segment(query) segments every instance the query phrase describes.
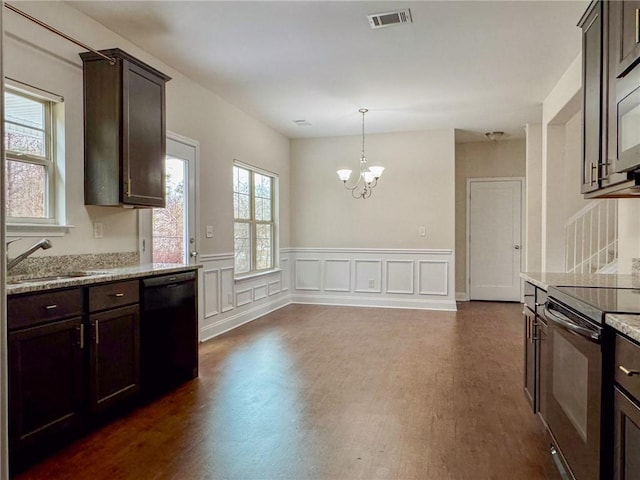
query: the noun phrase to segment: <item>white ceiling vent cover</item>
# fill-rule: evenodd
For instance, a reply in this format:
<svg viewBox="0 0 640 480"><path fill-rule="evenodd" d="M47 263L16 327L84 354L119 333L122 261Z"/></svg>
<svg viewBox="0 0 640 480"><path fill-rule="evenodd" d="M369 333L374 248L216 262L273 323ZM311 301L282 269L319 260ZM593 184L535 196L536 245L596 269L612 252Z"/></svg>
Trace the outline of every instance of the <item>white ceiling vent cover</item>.
<svg viewBox="0 0 640 480"><path fill-rule="evenodd" d="M370 15L366 16L372 29L376 29L399 24L412 23L412 18L410 8L396 11Z"/></svg>

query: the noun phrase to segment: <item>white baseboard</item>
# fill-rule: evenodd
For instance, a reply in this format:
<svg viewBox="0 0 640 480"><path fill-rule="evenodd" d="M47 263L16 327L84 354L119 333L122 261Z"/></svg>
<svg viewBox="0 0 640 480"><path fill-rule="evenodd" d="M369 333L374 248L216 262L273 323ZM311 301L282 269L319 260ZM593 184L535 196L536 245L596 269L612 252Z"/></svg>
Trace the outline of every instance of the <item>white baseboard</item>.
<svg viewBox="0 0 640 480"><path fill-rule="evenodd" d="M467 292L456 292L456 301L461 301L466 302L470 301L469 296Z"/></svg>
<svg viewBox="0 0 640 480"><path fill-rule="evenodd" d="M279 298L275 301L262 304L258 307L252 308L231 316L227 317L216 323L207 326L200 329L200 342L204 342L224 333L250 322L286 306L291 303L288 295Z"/></svg>
<svg viewBox="0 0 640 480"><path fill-rule="evenodd" d="M360 297L344 296L291 294L291 303L298 304L349 306L358 307L397 308L448 311L456 311L457 307L455 301L445 300L400 299L385 297Z"/></svg>

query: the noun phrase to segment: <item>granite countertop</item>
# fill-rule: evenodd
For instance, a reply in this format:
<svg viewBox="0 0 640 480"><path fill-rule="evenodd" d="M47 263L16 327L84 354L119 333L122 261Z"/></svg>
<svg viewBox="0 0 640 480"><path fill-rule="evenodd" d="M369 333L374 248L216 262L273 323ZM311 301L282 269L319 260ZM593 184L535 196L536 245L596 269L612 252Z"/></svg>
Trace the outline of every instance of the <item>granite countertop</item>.
<svg viewBox="0 0 640 480"><path fill-rule="evenodd" d="M631 288L640 288L640 277L629 274L595 274L561 273L528 272L520 273L520 277L538 287L546 290L551 286L573 286L596 287Z"/></svg>
<svg viewBox="0 0 640 480"><path fill-rule="evenodd" d="M605 323L610 326L638 342L640 342L640 315L618 314L605 314Z"/></svg>
<svg viewBox="0 0 640 480"><path fill-rule="evenodd" d="M202 267L202 265L168 264L153 263L114 268L107 268L96 270L87 270L79 272L72 272L71 275L79 275L68 278L51 278L39 280L31 280L22 276L8 277L6 287L7 295L44 291L54 289L89 285L99 283L157 275L190 271Z"/></svg>

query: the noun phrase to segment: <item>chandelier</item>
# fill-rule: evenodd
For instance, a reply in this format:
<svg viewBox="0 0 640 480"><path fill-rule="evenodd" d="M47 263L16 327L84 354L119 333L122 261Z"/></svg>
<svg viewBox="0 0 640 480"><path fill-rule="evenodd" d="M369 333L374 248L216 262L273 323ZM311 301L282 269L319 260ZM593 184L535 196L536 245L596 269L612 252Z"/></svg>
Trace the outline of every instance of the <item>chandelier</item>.
<svg viewBox="0 0 640 480"><path fill-rule="evenodd" d="M347 184L353 170L347 169L342 169L337 171L338 176L343 182L346 189L350 190L353 197L358 198L366 199L370 197L373 189L376 185L383 172L384 167L376 166L367 167L367 161L365 155L365 142L364 117L368 110L365 108L358 110L362 115L362 150L360 160L360 172L356 182L351 186Z"/></svg>

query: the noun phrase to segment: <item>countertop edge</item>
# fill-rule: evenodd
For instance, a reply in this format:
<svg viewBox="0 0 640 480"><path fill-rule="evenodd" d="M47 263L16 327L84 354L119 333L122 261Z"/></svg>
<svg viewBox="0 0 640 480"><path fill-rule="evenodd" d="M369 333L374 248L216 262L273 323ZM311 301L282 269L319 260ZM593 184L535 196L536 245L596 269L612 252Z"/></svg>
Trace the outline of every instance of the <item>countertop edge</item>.
<svg viewBox="0 0 640 480"><path fill-rule="evenodd" d="M640 315L620 314L605 314L605 323L619 332L640 343Z"/></svg>
<svg viewBox="0 0 640 480"><path fill-rule="evenodd" d="M94 284L166 274L184 272L197 270L203 267L201 264L193 265L168 264L144 264L108 269L87 270L88 274L86 276L38 282L21 283L12 285L7 283L6 288L7 297L20 294L42 292L57 289L88 286Z"/></svg>
<svg viewBox="0 0 640 480"><path fill-rule="evenodd" d="M546 291L549 287L549 285L541 280L541 279L534 277L530 274L525 272L521 272L520 274L520 278L532 284L537 287L542 289Z"/></svg>

